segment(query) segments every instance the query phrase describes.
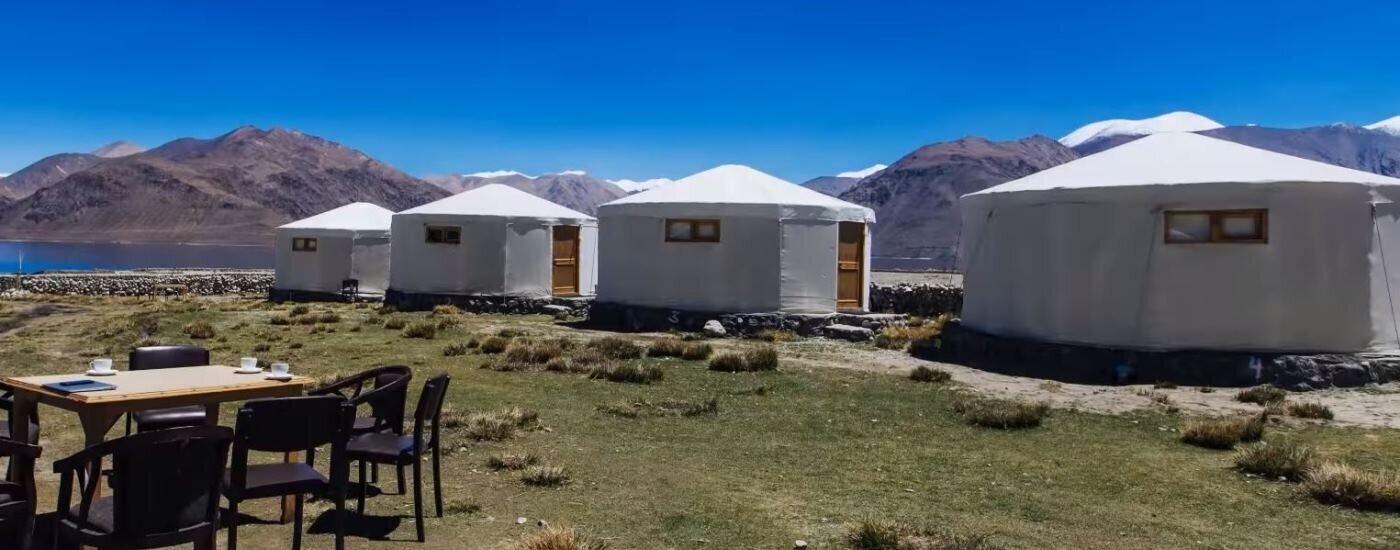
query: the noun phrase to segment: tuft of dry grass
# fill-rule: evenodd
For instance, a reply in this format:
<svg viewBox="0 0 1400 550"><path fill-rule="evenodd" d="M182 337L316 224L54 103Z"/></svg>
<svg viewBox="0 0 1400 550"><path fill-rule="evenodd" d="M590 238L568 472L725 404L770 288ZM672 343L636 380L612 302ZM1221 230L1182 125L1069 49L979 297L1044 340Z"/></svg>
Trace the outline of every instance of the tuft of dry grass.
<svg viewBox="0 0 1400 550"><path fill-rule="evenodd" d="M1340 505L1365 510L1392 511L1400 510L1400 476L1393 472L1373 472L1363 471L1342 463L1329 461L1314 467L1304 478L1304 486L1314 498L1323 503Z"/></svg>
<svg viewBox="0 0 1400 550"><path fill-rule="evenodd" d="M917 382L936 383L945 383L951 381L951 375L945 371L924 366L918 366L910 372L909 379Z"/></svg>
<svg viewBox="0 0 1400 550"><path fill-rule="evenodd" d="M1262 440L1267 414L1260 415L1211 417L1195 417L1186 419L1181 432L1181 440L1188 444L1211 449L1231 449L1238 443Z"/></svg>
<svg viewBox="0 0 1400 550"><path fill-rule="evenodd" d="M1287 414L1299 418L1331 420L1334 419L1334 414L1330 408L1318 402L1304 402L1300 403L1289 403L1287 406Z"/></svg>
<svg viewBox="0 0 1400 550"><path fill-rule="evenodd" d="M702 342L690 342L685 345L680 357L685 360L692 361L697 361L704 360L710 357L713 352L713 348L710 344Z"/></svg>
<svg viewBox="0 0 1400 550"><path fill-rule="evenodd" d="M594 540L573 529L550 527L529 536L518 546L516 550L607 550L608 546L605 542Z"/></svg>
<svg viewBox="0 0 1400 550"><path fill-rule="evenodd" d="M779 364L779 356L777 350L771 346L761 346L747 350L744 354L745 362L749 371L772 371L777 369Z"/></svg>
<svg viewBox="0 0 1400 550"><path fill-rule="evenodd" d="M764 329L755 334L752 338L771 343L778 343L791 342L800 339L800 336L794 331L787 329Z"/></svg>
<svg viewBox="0 0 1400 550"><path fill-rule="evenodd" d="M287 316L283 315L277 315L279 316L274 316L269 319L269 324L277 326L288 326L293 324L293 319Z"/></svg>
<svg viewBox="0 0 1400 550"><path fill-rule="evenodd" d="M448 515L471 515L479 513L482 509L481 505L475 502L467 501L455 500L447 503L443 511Z"/></svg>
<svg viewBox="0 0 1400 550"><path fill-rule="evenodd" d="M487 461L487 465L493 469L500 470L522 470L528 467L536 464L539 460L537 456L529 453L508 453L506 454L498 454L490 456Z"/></svg>
<svg viewBox="0 0 1400 550"><path fill-rule="evenodd" d="M208 339L215 337L215 331L211 324L206 321L200 320L195 320L183 326L182 331L191 338L196 339Z"/></svg>
<svg viewBox="0 0 1400 550"><path fill-rule="evenodd" d="M551 360L562 356L564 352L563 345L557 340L532 341L521 339L517 339L507 348L502 357L504 361L521 363L531 365L543 365Z"/></svg>
<svg viewBox="0 0 1400 550"><path fill-rule="evenodd" d="M401 330L407 326L408 322L404 317L398 316L392 316L383 323L383 328L391 330Z"/></svg>
<svg viewBox="0 0 1400 550"><path fill-rule="evenodd" d="M930 529L918 528L892 520L874 519L861 522L848 527L845 543L853 550L996 550L1000 548L985 537L951 534Z"/></svg>
<svg viewBox="0 0 1400 550"><path fill-rule="evenodd" d="M559 486L568 481L568 476L566 472L562 467L546 465L542 465L532 467L523 474L521 479L525 484L533 486L550 487Z"/></svg>
<svg viewBox="0 0 1400 550"><path fill-rule="evenodd" d="M480 351L485 354L498 354L506 351L512 342L509 338L498 336L491 336L480 342Z"/></svg>
<svg viewBox="0 0 1400 550"><path fill-rule="evenodd" d="M1317 460L1316 454L1311 448L1288 441L1273 441L1247 446L1241 450L1235 459L1235 467L1243 472L1255 474L1271 479L1282 479L1290 481L1300 481L1315 467Z"/></svg>
<svg viewBox="0 0 1400 550"><path fill-rule="evenodd" d="M471 348L469 342L455 342L446 346L443 351L443 356L450 357L461 356L467 354Z"/></svg>
<svg viewBox="0 0 1400 550"><path fill-rule="evenodd" d="M1271 403L1283 402L1287 396L1287 392L1282 389L1276 387L1264 385L1250 388L1241 391L1236 394L1235 399L1240 402L1253 403L1263 406L1265 406Z"/></svg>
<svg viewBox="0 0 1400 550"><path fill-rule="evenodd" d="M324 312L315 317L318 323L329 324L339 323L342 319L338 313L332 312Z"/></svg>
<svg viewBox="0 0 1400 550"><path fill-rule="evenodd" d="M437 327L434 323L425 321L416 321L406 326L403 330L402 337L409 338L434 339L437 333Z"/></svg>
<svg viewBox="0 0 1400 550"><path fill-rule="evenodd" d="M607 336L589 341L587 346L607 358L621 360L636 359L641 357L643 352L642 348L627 338L616 336Z"/></svg>
<svg viewBox="0 0 1400 550"><path fill-rule="evenodd" d="M271 350L271 345L267 343L257 343L252 349L253 352L256 353L266 352Z"/></svg>
<svg viewBox="0 0 1400 550"><path fill-rule="evenodd" d="M623 402L601 405L597 409L606 414L627 418L680 416L685 417L705 416L718 414L719 408L718 398L711 398L705 401L697 402L682 400L670 400L654 402L644 400L633 402Z"/></svg>
<svg viewBox="0 0 1400 550"><path fill-rule="evenodd" d="M609 362L594 366L588 373L590 379L604 379L614 382L648 384L662 380L664 376L664 372L659 366L646 364Z"/></svg>
<svg viewBox="0 0 1400 550"><path fill-rule="evenodd" d="M682 356L688 344L678 338L665 338L652 342L648 347L646 353L646 357L682 357Z"/></svg>
<svg viewBox="0 0 1400 550"><path fill-rule="evenodd" d="M456 415L444 415L442 427L452 432L460 432L468 438L481 441L502 441L512 438L518 430L534 428L538 423L538 414L518 407L509 407L498 411L472 414L463 418Z"/></svg>
<svg viewBox="0 0 1400 550"><path fill-rule="evenodd" d="M433 307L430 315L435 316L458 316L463 315L463 311L454 305L448 304L441 304Z"/></svg>
<svg viewBox="0 0 1400 550"><path fill-rule="evenodd" d="M953 402L953 411L960 415L970 424L977 426L1002 429L1021 429L1039 427L1050 412L1050 406L1046 403L1037 403L1033 404L1010 400L978 397L965 397Z"/></svg>
<svg viewBox="0 0 1400 550"><path fill-rule="evenodd" d="M911 342L935 338L941 334L943 324L934 322L917 325L889 326L882 329L875 337L873 341L874 345L882 349L905 350Z"/></svg>
<svg viewBox="0 0 1400 550"><path fill-rule="evenodd" d="M289 311L288 315L294 317L304 315L310 312L310 306L303 304L297 304Z"/></svg>

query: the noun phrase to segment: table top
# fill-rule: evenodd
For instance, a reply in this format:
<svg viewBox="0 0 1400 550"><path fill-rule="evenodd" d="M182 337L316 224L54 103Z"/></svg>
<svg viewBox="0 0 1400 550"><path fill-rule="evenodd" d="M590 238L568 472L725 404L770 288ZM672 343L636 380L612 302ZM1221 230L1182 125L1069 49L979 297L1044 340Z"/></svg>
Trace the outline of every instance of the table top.
<svg viewBox="0 0 1400 550"><path fill-rule="evenodd" d="M252 390L290 386L307 386L316 382L310 377L294 376L289 380L271 380L266 378L267 371L257 374L239 374L230 366L213 365L133 371L118 371L116 375L89 377L81 373L71 374L4 378L4 383L19 391L28 391L78 403L114 403ZM45 384L87 378L115 385L116 389L91 392L63 394L41 387Z"/></svg>

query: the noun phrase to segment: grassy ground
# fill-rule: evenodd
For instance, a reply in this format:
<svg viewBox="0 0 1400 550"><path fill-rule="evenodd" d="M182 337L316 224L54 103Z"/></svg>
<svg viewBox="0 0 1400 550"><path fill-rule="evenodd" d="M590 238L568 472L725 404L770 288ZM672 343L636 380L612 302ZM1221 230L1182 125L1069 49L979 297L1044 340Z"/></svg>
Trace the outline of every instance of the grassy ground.
<svg viewBox="0 0 1400 550"><path fill-rule="evenodd" d="M815 367L778 344L785 360L777 372L724 374L707 371L703 362L645 359L664 368L664 380L648 385L617 383L552 372L500 372L478 368L491 357L474 352L448 358L441 352L449 344L509 327L582 341L602 335L559 327L543 317L463 316L461 324L429 340L409 338L377 324L386 318L367 308L319 304L311 310L338 312L339 322L278 327L269 323L292 309L249 300L70 299L3 302L0 314L0 365L5 375L78 372L90 357L111 356L124 368L126 349L144 338L162 343L189 342L181 327L195 320L211 323L215 337L195 342L212 348L216 363L233 364L243 355L290 362L297 373L325 377L387 363L411 364L421 378L440 371L453 375L449 405L455 413L488 412L513 405L539 413L541 426L506 441L478 443L456 433L443 470L451 515L428 522L428 544L414 544L411 498L390 493L371 498L367 518L355 518L356 537L350 548L510 548L539 521L578 528L619 548L788 548L799 538L817 548L842 548L847 525L868 518L892 519L969 534L983 534L1007 548L1400 548L1400 516L1320 506L1296 485L1247 478L1231 469L1233 453L1186 446L1178 441L1179 418L1153 412L1114 416L1056 410L1040 429L1002 431L968 426L951 410L959 389L885 374ZM1400 467L1400 432L1297 423L1272 427L1266 439L1289 438L1365 468ZM542 464L564 467L570 480L560 488L533 487L520 482L520 472L497 472L487 465L488 456L506 452L536 454ZM627 402L712 399L718 399L717 415L624 418L598 408ZM74 415L45 407L42 473L52 460L77 450L79 435ZM241 528L243 548L286 548L291 526L255 524ZM56 482L51 475L41 475L42 511L51 511ZM247 510L264 521L276 517L272 501ZM330 548L330 535L311 535L308 548ZM396 313L411 322L430 316ZM326 509L319 503L309 507L309 517ZM222 418L229 424L233 406L226 406ZM719 348L748 345L726 340Z"/></svg>

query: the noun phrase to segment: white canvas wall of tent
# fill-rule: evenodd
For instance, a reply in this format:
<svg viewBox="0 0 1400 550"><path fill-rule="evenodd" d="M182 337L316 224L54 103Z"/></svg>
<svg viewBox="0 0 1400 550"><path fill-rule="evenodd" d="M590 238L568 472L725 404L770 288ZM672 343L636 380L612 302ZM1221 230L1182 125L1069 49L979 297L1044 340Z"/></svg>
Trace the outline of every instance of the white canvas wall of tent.
<svg viewBox="0 0 1400 550"><path fill-rule="evenodd" d="M706 312L757 312L830 313L840 309L863 310L868 307L869 233L866 225L875 222L872 210L827 196L744 166L725 165L600 206L599 302L636 306Z"/></svg>
<svg viewBox="0 0 1400 550"><path fill-rule="evenodd" d="M504 185L490 184L395 214L392 221L393 235L392 264L389 287L394 291L411 294L547 297L554 295L592 295L596 279L597 221L592 217Z"/></svg>
<svg viewBox="0 0 1400 550"><path fill-rule="evenodd" d="M961 322L967 327L991 334L1060 343L1149 350L1221 350L1271 352L1346 352L1395 350L1400 342L1396 314L1400 302L1400 180L1275 153L1196 134L1157 134L961 198L964 227L960 254L966 290Z"/></svg>
<svg viewBox="0 0 1400 550"><path fill-rule="evenodd" d="M277 227L275 238L275 276L274 291L290 291L329 294L340 294L345 279L356 279L360 293L381 294L387 287L389 275L391 211L371 203L353 203Z"/></svg>

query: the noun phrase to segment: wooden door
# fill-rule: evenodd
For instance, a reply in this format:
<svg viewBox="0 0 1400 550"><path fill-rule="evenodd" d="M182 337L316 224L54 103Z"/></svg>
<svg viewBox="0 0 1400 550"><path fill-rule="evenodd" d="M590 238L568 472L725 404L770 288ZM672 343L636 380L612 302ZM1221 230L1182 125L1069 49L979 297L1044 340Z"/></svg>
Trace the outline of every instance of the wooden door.
<svg viewBox="0 0 1400 550"><path fill-rule="evenodd" d="M553 226L552 266L552 290L554 295L576 295L579 291L580 226Z"/></svg>
<svg viewBox="0 0 1400 550"><path fill-rule="evenodd" d="M838 284L837 295L837 310L861 310L863 305L864 280L865 242L865 224L856 222L840 222L839 227L838 260L837 265Z"/></svg>

